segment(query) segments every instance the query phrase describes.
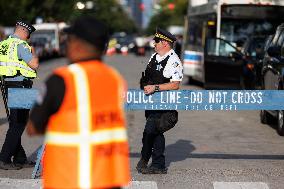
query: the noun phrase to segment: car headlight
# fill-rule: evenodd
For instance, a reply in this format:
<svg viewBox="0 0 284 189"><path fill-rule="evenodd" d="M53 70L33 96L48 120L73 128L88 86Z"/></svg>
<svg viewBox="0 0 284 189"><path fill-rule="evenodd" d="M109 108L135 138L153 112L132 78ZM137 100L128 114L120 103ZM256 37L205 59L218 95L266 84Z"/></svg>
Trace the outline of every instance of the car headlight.
<svg viewBox="0 0 284 189"><path fill-rule="evenodd" d="M121 51L128 51L128 47L124 46L121 48Z"/></svg>
<svg viewBox="0 0 284 189"><path fill-rule="evenodd" d="M127 46L131 49L132 47L133 49L135 45L133 44L135 43L131 43Z"/></svg>

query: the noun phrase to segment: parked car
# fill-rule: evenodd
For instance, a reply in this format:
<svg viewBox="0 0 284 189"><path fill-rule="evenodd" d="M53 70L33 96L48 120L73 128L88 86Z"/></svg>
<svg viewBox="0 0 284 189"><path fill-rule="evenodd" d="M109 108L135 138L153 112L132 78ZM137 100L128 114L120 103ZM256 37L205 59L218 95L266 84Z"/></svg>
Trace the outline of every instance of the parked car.
<svg viewBox="0 0 284 189"><path fill-rule="evenodd" d="M284 90L284 24L281 24L277 29L275 34L270 42L268 41L265 48L266 50L263 61L263 65L261 73L262 89L267 90ZM266 124L270 123L274 120L277 119L277 130L278 134L282 136L284 135L283 114L283 110L260 110L260 119L261 123Z"/></svg>
<svg viewBox="0 0 284 189"><path fill-rule="evenodd" d="M117 32L112 35L112 39L115 39L117 42L115 46L116 51L117 53L121 53L126 51L127 52L132 52L134 47L134 37L132 35L128 34L127 34L124 32Z"/></svg>
<svg viewBox="0 0 284 189"><path fill-rule="evenodd" d="M223 86L230 89L254 89L255 85L256 77L255 64L253 51L255 44L256 39L252 39L247 42L241 44L241 47L239 42L236 44L220 38L211 38L206 40L206 46L205 50L204 57L206 61L204 61L205 79L204 88L213 88ZM265 40L263 39L263 45Z"/></svg>
<svg viewBox="0 0 284 189"><path fill-rule="evenodd" d="M137 36L136 38L135 36L134 42L135 40L134 45L135 43L134 49L134 53L138 56L145 56L146 52L147 44L147 39L145 37L141 36Z"/></svg>

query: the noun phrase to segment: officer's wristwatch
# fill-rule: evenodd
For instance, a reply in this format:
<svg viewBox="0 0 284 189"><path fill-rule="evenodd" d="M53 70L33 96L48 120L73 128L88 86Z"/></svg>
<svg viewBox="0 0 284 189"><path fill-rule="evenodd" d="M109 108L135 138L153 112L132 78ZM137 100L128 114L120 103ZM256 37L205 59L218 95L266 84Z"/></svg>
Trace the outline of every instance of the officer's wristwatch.
<svg viewBox="0 0 284 189"><path fill-rule="evenodd" d="M161 91L160 90L159 85L155 85L155 92Z"/></svg>

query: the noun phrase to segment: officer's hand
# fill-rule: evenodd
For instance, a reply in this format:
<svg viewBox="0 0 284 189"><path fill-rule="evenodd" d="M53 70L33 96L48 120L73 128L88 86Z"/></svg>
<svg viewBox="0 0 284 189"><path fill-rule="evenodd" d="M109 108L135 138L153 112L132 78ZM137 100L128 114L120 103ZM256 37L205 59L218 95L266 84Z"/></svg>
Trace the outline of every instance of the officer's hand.
<svg viewBox="0 0 284 189"><path fill-rule="evenodd" d="M144 87L144 93L147 94L151 94L155 92L155 85L148 85Z"/></svg>

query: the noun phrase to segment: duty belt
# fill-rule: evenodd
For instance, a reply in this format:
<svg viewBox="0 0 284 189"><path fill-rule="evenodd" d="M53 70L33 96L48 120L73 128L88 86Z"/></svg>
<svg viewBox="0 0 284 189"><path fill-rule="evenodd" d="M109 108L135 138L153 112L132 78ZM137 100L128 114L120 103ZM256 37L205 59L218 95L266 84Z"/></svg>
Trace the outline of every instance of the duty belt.
<svg viewBox="0 0 284 189"><path fill-rule="evenodd" d="M11 66L18 67L24 69L28 71L30 71L34 72L34 70L29 67L23 65L19 63L13 62L0 62L0 66Z"/></svg>

